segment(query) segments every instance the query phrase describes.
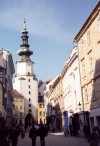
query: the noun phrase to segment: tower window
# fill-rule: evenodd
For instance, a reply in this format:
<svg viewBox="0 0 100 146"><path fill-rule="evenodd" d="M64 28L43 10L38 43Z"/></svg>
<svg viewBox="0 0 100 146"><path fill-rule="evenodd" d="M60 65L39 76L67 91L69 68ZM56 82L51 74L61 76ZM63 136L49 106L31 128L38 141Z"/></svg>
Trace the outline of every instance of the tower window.
<svg viewBox="0 0 100 146"><path fill-rule="evenodd" d="M31 94L31 91L29 91L29 94Z"/></svg>
<svg viewBox="0 0 100 146"><path fill-rule="evenodd" d="M30 88L30 85L28 85L28 88Z"/></svg>
<svg viewBox="0 0 100 146"><path fill-rule="evenodd" d="M30 75L30 72L28 72L28 75Z"/></svg>
<svg viewBox="0 0 100 146"><path fill-rule="evenodd" d="M31 107L31 104L29 104L29 107Z"/></svg>
<svg viewBox="0 0 100 146"><path fill-rule="evenodd" d="M30 82L30 79L28 79L28 82Z"/></svg>
<svg viewBox="0 0 100 146"><path fill-rule="evenodd" d="M29 101L31 101L31 98L29 98Z"/></svg>

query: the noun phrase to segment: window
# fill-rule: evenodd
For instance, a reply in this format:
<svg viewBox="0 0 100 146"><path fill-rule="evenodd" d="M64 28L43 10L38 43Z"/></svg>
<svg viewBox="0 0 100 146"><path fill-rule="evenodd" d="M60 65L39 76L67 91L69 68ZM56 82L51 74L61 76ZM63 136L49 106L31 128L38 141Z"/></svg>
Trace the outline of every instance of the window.
<svg viewBox="0 0 100 146"><path fill-rule="evenodd" d="M30 72L28 72L28 75L30 75Z"/></svg>
<svg viewBox="0 0 100 146"><path fill-rule="evenodd" d="M96 100L96 93L95 86L93 86L93 95L92 99L93 101Z"/></svg>
<svg viewBox="0 0 100 146"><path fill-rule="evenodd" d="M80 43L80 49L82 53L83 50L83 42Z"/></svg>
<svg viewBox="0 0 100 146"><path fill-rule="evenodd" d="M84 77L85 74L85 65L83 63L82 68L82 73Z"/></svg>
<svg viewBox="0 0 100 146"><path fill-rule="evenodd" d="M20 109L22 109L22 105L20 105Z"/></svg>
<svg viewBox="0 0 100 146"><path fill-rule="evenodd" d="M43 113L45 117L45 110Z"/></svg>
<svg viewBox="0 0 100 146"><path fill-rule="evenodd" d="M3 73L4 72L0 71L0 81L3 82Z"/></svg>
<svg viewBox="0 0 100 146"><path fill-rule="evenodd" d="M51 86L50 84L49 89L52 89L52 85Z"/></svg>
<svg viewBox="0 0 100 146"><path fill-rule="evenodd" d="M28 88L31 88L30 84L29 86L28 84Z"/></svg>
<svg viewBox="0 0 100 146"><path fill-rule="evenodd" d="M31 101L31 98L29 98L29 101Z"/></svg>
<svg viewBox="0 0 100 146"><path fill-rule="evenodd" d="M88 100L88 96L87 89L85 89L85 98L87 102Z"/></svg>
<svg viewBox="0 0 100 146"><path fill-rule="evenodd" d="M29 94L31 94L31 91L29 91Z"/></svg>
<svg viewBox="0 0 100 146"><path fill-rule="evenodd" d="M18 109L18 105L16 105L16 109Z"/></svg>
<svg viewBox="0 0 100 146"><path fill-rule="evenodd" d="M31 104L29 104L29 107L31 107Z"/></svg>
<svg viewBox="0 0 100 146"><path fill-rule="evenodd" d="M22 112L20 112L20 117L22 117Z"/></svg>
<svg viewBox="0 0 100 146"><path fill-rule="evenodd" d="M89 67L91 70L92 66L92 57L89 57Z"/></svg>
<svg viewBox="0 0 100 146"><path fill-rule="evenodd" d="M41 92L39 92L39 97L41 94Z"/></svg>
<svg viewBox="0 0 100 146"><path fill-rule="evenodd" d="M99 16L98 23L98 29L100 33L100 18Z"/></svg>
<svg viewBox="0 0 100 146"><path fill-rule="evenodd" d="M21 97L20 102L22 102L23 101Z"/></svg>
<svg viewBox="0 0 100 146"><path fill-rule="evenodd" d="M87 35L87 42L89 46L90 43L90 32L88 32Z"/></svg>
<svg viewBox="0 0 100 146"><path fill-rule="evenodd" d="M39 104L39 108L42 108L42 104Z"/></svg>
<svg viewBox="0 0 100 146"><path fill-rule="evenodd" d="M77 109L77 104L78 106L77 101L76 91L74 91L75 101L75 106Z"/></svg>
<svg viewBox="0 0 100 146"><path fill-rule="evenodd" d="M40 117L42 115L42 111L40 111Z"/></svg>
<svg viewBox="0 0 100 146"><path fill-rule="evenodd" d="M30 79L28 79L28 82L30 82Z"/></svg>

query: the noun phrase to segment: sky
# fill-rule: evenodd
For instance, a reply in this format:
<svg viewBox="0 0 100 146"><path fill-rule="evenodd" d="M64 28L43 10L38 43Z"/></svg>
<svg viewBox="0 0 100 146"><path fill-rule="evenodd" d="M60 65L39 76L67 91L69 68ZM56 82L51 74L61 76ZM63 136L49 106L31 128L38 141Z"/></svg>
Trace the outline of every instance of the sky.
<svg viewBox="0 0 100 146"><path fill-rule="evenodd" d="M21 43L21 32L23 28L24 24L24 17L26 20L26 27L28 31L29 39L28 41L30 46L30 50L32 50L34 54L30 57L33 62L35 62L34 67L34 74L36 74L38 80L47 81L47 80L55 78L62 70L64 66L65 62L68 58L74 46L73 42L74 38L77 34L95 7L99 0L0 0L0 47L3 48L11 53L13 58L15 70L16 72L16 61L18 61L20 57L18 56L17 52L20 48Z"/></svg>

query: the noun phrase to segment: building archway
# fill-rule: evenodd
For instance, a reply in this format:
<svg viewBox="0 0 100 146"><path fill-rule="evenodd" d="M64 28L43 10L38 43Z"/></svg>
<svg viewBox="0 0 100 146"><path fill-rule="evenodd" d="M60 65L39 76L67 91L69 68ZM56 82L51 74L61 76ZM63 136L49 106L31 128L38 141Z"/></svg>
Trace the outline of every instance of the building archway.
<svg viewBox="0 0 100 146"><path fill-rule="evenodd" d="M25 130L29 127L27 126L31 126L34 121L34 116L32 115L33 114L29 112L26 116L25 119Z"/></svg>

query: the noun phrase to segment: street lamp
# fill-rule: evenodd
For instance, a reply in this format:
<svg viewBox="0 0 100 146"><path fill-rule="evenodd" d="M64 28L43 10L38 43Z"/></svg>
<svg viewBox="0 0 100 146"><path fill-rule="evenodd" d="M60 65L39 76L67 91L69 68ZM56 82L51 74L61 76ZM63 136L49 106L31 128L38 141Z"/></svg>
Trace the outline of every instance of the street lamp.
<svg viewBox="0 0 100 146"><path fill-rule="evenodd" d="M81 110L81 103L79 101L78 105L80 112Z"/></svg>

